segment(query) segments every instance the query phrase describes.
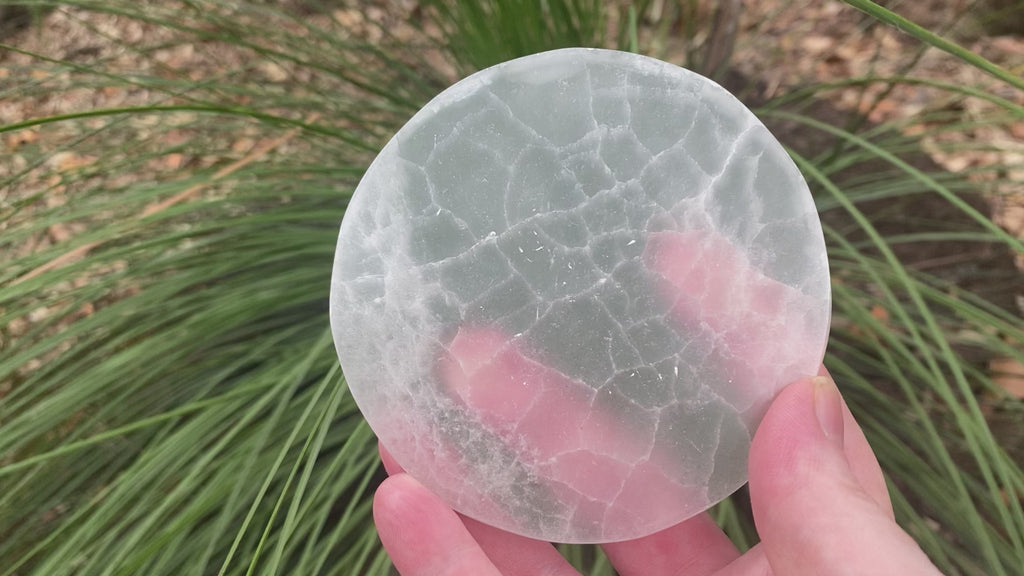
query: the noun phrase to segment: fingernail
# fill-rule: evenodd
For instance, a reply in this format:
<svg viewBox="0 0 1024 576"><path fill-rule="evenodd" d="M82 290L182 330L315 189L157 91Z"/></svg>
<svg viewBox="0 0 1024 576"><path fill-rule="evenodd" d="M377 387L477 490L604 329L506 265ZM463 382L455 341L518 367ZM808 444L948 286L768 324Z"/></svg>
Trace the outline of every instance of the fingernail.
<svg viewBox="0 0 1024 576"><path fill-rule="evenodd" d="M841 396L835 384L830 378L819 376L812 379L814 394L814 402L815 412L821 428L824 434L828 439L841 446L843 442L843 416Z"/></svg>

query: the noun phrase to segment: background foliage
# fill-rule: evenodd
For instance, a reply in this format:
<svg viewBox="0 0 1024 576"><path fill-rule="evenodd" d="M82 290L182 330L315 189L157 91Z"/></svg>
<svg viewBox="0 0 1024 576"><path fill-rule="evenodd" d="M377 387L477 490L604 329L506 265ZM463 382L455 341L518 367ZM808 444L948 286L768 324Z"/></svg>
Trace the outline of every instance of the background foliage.
<svg viewBox="0 0 1024 576"><path fill-rule="evenodd" d="M568 44L631 48L716 73L740 93L759 79L730 77L723 63L735 38L724 11L716 15L698 1L606 3L595 0L438 0L390 12L369 4L343 11L337 2L244 0L2 2L0 16L28 18L22 40L58 24L100 42L55 55L21 42L1 46L0 103L43 102L33 113L0 126L9 154L0 177L0 574L383 574L389 567L371 526L370 496L381 475L373 435L358 414L336 362L327 323L327 292L337 226L363 169L395 130L426 101L462 74L513 57ZM897 23L919 40L1003 80L998 89L928 80L904 73L850 77L839 85L886 90L924 83L960 102L985 101L990 112L967 120L932 113L913 136L899 120L876 123L824 110L819 95L838 85L810 86L751 104L787 145L812 186L825 226L834 286L834 328L827 362L884 465L899 520L946 573L1009 575L1024 565L1024 478L1019 431L1024 403L999 385L992 361L1024 363L1024 322L1012 298L1022 280L1011 259L1024 253L1021 242L993 223L978 193L998 194L1012 163L983 167L955 175L926 160L920 145L927 137L1022 122L1021 78L867 1L853 1L868 28ZM727 532L744 548L757 541L743 491L714 510ZM591 574L612 572L594 547L564 547L565 555ZM213 71L193 68L197 52L218 63Z"/></svg>

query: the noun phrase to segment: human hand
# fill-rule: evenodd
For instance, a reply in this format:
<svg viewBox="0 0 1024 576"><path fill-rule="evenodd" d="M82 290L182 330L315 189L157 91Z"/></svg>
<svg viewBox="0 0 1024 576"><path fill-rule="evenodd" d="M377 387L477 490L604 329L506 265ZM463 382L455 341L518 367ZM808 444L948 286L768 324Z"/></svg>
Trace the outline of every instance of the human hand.
<svg viewBox="0 0 1024 576"><path fill-rule="evenodd" d="M794 575L929 575L940 574L915 543L894 521L892 508L880 468L864 436L829 377L821 376L796 382L782 391L772 404L759 427L752 444L749 463L750 492L754 518L762 542L742 556L705 513L660 532L635 540L602 545L619 574L652 576L684 574L688 576ZM551 544L508 533L459 515L400 468L382 447L381 455L390 476L378 489L374 501L374 516L380 538L402 576L515 576L524 575L567 576L577 574Z"/></svg>

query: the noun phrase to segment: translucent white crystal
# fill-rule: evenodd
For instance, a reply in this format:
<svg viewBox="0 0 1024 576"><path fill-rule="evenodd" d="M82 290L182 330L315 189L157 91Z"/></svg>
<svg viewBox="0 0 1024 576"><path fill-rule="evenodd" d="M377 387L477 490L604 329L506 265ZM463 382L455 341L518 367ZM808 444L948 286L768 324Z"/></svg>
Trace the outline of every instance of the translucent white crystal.
<svg viewBox="0 0 1024 576"><path fill-rule="evenodd" d="M817 372L827 339L830 304L827 262L821 227L806 184L785 151L748 109L717 84L679 67L634 54L590 49L565 49L522 58L477 73L449 88L424 107L385 147L362 179L341 226L331 290L331 321L335 342L352 394L375 432L401 465L460 512L503 529L539 539L566 542L604 542L636 538L670 526L706 509L744 484L750 439L770 400L785 384Z"/></svg>

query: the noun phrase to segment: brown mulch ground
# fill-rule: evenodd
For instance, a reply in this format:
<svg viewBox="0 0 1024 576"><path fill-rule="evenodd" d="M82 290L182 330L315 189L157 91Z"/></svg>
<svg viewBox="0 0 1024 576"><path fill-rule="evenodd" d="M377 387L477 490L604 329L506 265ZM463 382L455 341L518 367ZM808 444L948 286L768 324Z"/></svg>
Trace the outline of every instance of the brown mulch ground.
<svg viewBox="0 0 1024 576"><path fill-rule="evenodd" d="M844 80L851 77L905 75L959 85L986 89L1019 105L1024 105L1024 93L933 47L920 52L919 42L890 27L866 25L867 17L837 2L788 2L772 0L748 4L743 26L758 33L741 36L733 61L734 67L745 74L763 79L768 97L811 84ZM945 132L941 137L926 136L922 143L934 162L953 173L974 170L971 179L992 184L984 187L994 201L994 218L1006 229L1024 238L1024 119L1010 124L980 126L966 130ZM934 125L914 120L938 112L950 112L947 122L983 120L997 110L996 105L979 99L951 96L948 92L923 85L901 84L888 93L882 83L867 88L853 87L836 90L827 95L835 106L865 114L871 122L901 121L907 134L921 134ZM973 51L1015 73L1024 75L1024 27L1015 34L986 35L976 22L980 14L976 2L927 0L899 3L897 10L912 20L957 41ZM1008 166L1012 169L1001 173L979 170L990 166ZM765 42L775 48L765 50Z"/></svg>

